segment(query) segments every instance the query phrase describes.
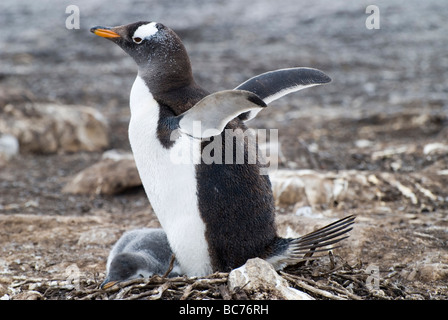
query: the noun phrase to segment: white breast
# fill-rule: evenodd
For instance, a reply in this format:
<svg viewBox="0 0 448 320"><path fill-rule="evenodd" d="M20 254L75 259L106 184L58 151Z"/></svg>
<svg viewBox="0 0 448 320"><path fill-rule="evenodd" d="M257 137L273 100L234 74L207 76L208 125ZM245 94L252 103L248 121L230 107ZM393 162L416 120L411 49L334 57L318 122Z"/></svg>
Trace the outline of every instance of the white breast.
<svg viewBox="0 0 448 320"><path fill-rule="evenodd" d="M197 198L197 186L194 162L188 161L172 161L180 154L184 154L186 150L190 150L195 158L200 156L200 141L186 136L181 136L170 149L164 148L157 137L157 128L159 117L159 107L143 80L138 75L132 87L130 99L131 117L129 128L129 139L139 173L148 198L161 224L167 235L169 241L183 272L190 276L206 275L212 272L207 243L205 239L205 225L200 216Z"/></svg>

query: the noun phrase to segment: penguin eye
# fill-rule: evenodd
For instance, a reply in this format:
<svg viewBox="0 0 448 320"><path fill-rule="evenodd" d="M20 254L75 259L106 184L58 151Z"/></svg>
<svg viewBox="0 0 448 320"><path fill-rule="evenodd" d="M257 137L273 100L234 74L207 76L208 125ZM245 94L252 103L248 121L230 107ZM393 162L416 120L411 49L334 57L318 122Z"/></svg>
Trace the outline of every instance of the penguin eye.
<svg viewBox="0 0 448 320"><path fill-rule="evenodd" d="M131 39L135 42L133 43L140 44L143 40L143 39L139 37L134 37Z"/></svg>

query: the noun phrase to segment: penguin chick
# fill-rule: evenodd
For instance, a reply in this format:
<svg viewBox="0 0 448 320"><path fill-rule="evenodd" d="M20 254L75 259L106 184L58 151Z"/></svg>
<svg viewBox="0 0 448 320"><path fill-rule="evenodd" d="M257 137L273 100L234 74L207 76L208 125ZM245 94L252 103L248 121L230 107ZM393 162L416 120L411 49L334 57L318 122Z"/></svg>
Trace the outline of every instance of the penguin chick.
<svg viewBox="0 0 448 320"><path fill-rule="evenodd" d="M125 232L113 247L108 257L106 271L106 277L100 287L106 289L119 282L139 278L148 278L154 275L163 275L169 270L172 254L165 232L161 229L142 228ZM180 275L180 267L175 260L173 268L168 277L172 277Z"/></svg>

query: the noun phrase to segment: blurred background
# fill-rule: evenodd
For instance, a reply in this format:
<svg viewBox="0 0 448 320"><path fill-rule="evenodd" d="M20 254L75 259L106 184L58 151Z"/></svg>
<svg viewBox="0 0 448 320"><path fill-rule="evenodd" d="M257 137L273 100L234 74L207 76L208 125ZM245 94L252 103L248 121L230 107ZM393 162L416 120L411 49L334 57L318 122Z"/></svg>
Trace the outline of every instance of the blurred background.
<svg viewBox="0 0 448 320"><path fill-rule="evenodd" d="M305 1L287 0L278 1L258 0L249 2L229 1L53 1L6 1L1 2L0 23L3 31L0 36L1 80L2 87L24 87L40 99L53 99L63 103L91 105L105 109L114 104L126 105L130 86L135 75L135 64L117 47L90 34L88 29L97 25L115 26L141 20L162 22L176 31L182 38L189 52L197 80L210 91L232 88L253 75L272 69L294 66L309 66L319 68L331 75L334 81L332 85L307 92L288 101L306 105L311 99L321 107L340 106L342 112L359 107L379 107L379 100L391 105L414 100L440 103L446 100L445 78L448 67L446 27L447 7L441 1L375 1L380 10L380 30L368 30L365 25L368 1L315 1L311 4ZM65 29L68 5L77 5L80 11L80 30Z"/></svg>
<svg viewBox="0 0 448 320"><path fill-rule="evenodd" d="M409 225L396 224L412 215L413 227L429 235L421 244L422 248L431 245L436 249L432 260L421 249L421 260L447 265L446 240L448 192L446 188L448 169L448 6L443 1L353 0L312 1L292 0L224 0L121 1L107 0L59 1L1 0L0 7L0 226L2 247L0 257L1 285L0 296L13 297L24 292L9 287L22 274L50 278L60 276L68 265L75 263L89 275L102 273L109 247L124 230L141 225L157 226L157 222L138 182L131 164L119 179L131 179L127 189L111 178L113 185L110 190L92 180L70 190L65 189L75 175L107 158L121 157L129 159L129 144L127 136L129 92L136 74L136 65L119 47L88 32L92 26L116 26L142 20L162 22L178 33L187 48L197 82L211 92L233 88L254 75L275 69L299 66L321 69L333 79L332 83L298 92L276 101L248 125L254 128L279 129L280 168L292 170L312 169L318 172L357 172L368 181L360 187L367 196L357 200L359 189L350 197L305 203L322 217L329 218L353 210L368 220L373 216L386 224L390 231L402 228L401 238L408 238ZM366 29L366 6L374 4L380 9L380 29ZM66 9L70 4L79 7L80 29L66 29ZM359 238L356 254L365 259L380 259L383 255L371 253ZM297 213L297 201L278 207L281 214ZM385 240L381 247L397 249L390 233L377 241ZM97 172L101 177L120 170L109 166ZM392 266L404 256L391 255L385 265ZM414 270L413 255L403 251L409 261L408 272ZM75 259L71 252L90 248ZM446 271L438 278L425 281L447 280ZM349 181L346 186L357 186L357 182ZM406 242L408 250L414 244Z"/></svg>

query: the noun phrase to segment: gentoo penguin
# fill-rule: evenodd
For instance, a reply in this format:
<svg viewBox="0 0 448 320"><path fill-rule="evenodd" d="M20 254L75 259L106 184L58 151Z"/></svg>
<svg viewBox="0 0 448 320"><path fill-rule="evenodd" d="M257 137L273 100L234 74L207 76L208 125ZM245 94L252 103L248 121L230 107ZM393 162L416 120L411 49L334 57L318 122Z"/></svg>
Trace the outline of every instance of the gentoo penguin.
<svg viewBox="0 0 448 320"><path fill-rule="evenodd" d="M248 153L259 148L253 139L247 139L245 121L253 117L270 102L286 94L305 88L330 82L330 78L319 70L308 68L295 68L272 71L250 79L234 89L211 94L199 86L193 78L189 57L179 37L169 28L158 22L138 22L116 27L93 27L90 32L113 41L135 60L139 71L130 93L130 111L129 138L136 163L144 188L182 270L187 276L202 276L217 271L225 272L242 265L250 258L259 257L271 262L277 270L297 261L308 251L330 250L328 246L345 238L354 219L352 215L310 235L295 239L285 239L278 236L276 230L274 200L268 175L260 174L263 166L260 161L248 162ZM234 133L233 143L244 143L244 163L236 163L235 154L228 154L235 146L226 149L224 132L230 131ZM203 154L214 140L222 137L222 152L217 161L211 163L204 161ZM172 154L186 154L185 149L189 151L189 161L179 161ZM226 161L230 157L235 161Z"/></svg>
<svg viewBox="0 0 448 320"><path fill-rule="evenodd" d="M161 229L143 228L125 232L113 247L108 257L106 268L106 277L100 288L108 288L118 282L129 280L141 277L150 277L154 275L163 275L169 270L172 254L165 232ZM172 277L180 274L179 266L175 260L172 271L167 275Z"/></svg>

